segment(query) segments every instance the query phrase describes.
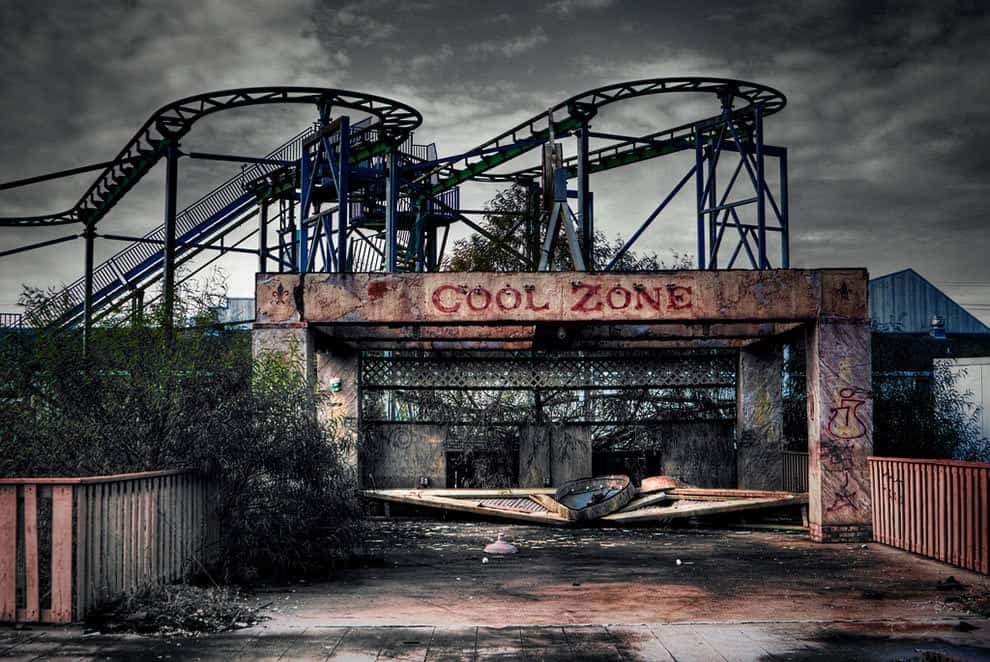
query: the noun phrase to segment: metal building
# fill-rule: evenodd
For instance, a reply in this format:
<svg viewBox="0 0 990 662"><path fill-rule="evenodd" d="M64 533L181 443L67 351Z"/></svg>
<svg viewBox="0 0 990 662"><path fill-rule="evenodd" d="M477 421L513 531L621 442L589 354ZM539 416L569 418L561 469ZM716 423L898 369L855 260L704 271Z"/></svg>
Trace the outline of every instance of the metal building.
<svg viewBox="0 0 990 662"><path fill-rule="evenodd" d="M869 283L869 316L878 331L901 333L928 333L932 328L932 321L935 316L943 319L945 332L949 334L990 334L990 328L914 270L909 268L897 272L871 279Z"/></svg>

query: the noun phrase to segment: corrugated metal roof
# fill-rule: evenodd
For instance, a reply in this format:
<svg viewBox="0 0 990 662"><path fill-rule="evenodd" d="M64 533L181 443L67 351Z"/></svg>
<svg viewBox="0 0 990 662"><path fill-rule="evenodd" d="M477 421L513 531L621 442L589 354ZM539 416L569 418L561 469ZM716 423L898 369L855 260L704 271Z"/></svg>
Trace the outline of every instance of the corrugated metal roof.
<svg viewBox="0 0 990 662"><path fill-rule="evenodd" d="M944 319L946 334L977 333L990 333L990 328L912 269L904 270L869 280L869 315L883 330L908 333L925 333L929 331L932 317L937 314Z"/></svg>

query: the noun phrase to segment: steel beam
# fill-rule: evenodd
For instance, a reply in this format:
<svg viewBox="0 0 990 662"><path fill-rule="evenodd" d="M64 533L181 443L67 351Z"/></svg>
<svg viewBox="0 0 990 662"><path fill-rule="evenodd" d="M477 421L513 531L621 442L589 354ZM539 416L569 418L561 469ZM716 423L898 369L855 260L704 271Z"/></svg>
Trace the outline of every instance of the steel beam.
<svg viewBox="0 0 990 662"><path fill-rule="evenodd" d="M177 167L179 155L179 147L175 141L171 141L166 151L166 166L164 232L163 269L163 283L162 287L163 303L163 326L166 330L167 336L171 340L174 323L175 285L176 231L177 191Z"/></svg>
<svg viewBox="0 0 990 662"><path fill-rule="evenodd" d="M789 257L789 221L788 198L788 178L787 173L788 161L786 148L782 148L782 152L779 156L780 200L780 221L782 230L781 239L781 267L785 269L790 268Z"/></svg>
<svg viewBox="0 0 990 662"><path fill-rule="evenodd" d="M697 218L696 222L697 242L697 259L698 269L703 271L706 267L705 238L705 216L704 211L705 203L704 150L703 135L699 129L695 127L695 169Z"/></svg>
<svg viewBox="0 0 990 662"><path fill-rule="evenodd" d="M590 181L588 169L588 158L589 144L587 123L585 123L576 131L577 145L577 204L578 208L577 217L581 239L581 251L583 260L587 270L594 270L593 258L594 238L594 231L589 202L589 187Z"/></svg>
<svg viewBox="0 0 990 662"><path fill-rule="evenodd" d="M268 205L268 201L262 197L259 201L259 223L258 227L259 237L259 248L258 252L259 266L259 272L263 273L267 271L267 245Z"/></svg>
<svg viewBox="0 0 990 662"><path fill-rule="evenodd" d="M3 251L0 251L0 258L40 248L57 244L76 239L83 235L73 234L58 238L35 243Z"/></svg>
<svg viewBox="0 0 990 662"><path fill-rule="evenodd" d="M397 152L395 147L388 152L385 160L386 174L385 219L385 272L394 273L397 269L397 221L398 175L398 165Z"/></svg>
<svg viewBox="0 0 990 662"><path fill-rule="evenodd" d="M766 242L767 238L766 231L766 198L765 167L763 151L763 117L762 104L757 103L754 109L754 131L756 156L757 202L757 212L759 269L765 269L769 268Z"/></svg>
<svg viewBox="0 0 990 662"><path fill-rule="evenodd" d="M247 163L267 165L286 166L296 165L294 161L290 161L278 159L263 158L233 155L196 152L191 152L184 155L190 158L201 160L208 160L241 163Z"/></svg>
<svg viewBox="0 0 990 662"><path fill-rule="evenodd" d="M338 179L337 185L338 191L337 237L337 271L342 272L347 271L347 232L349 220L349 154L350 142L349 117L345 115L339 118L339 137L338 148L339 152ZM332 158L329 153L326 158Z"/></svg>
<svg viewBox="0 0 990 662"><path fill-rule="evenodd" d="M84 283L83 306L83 352L88 355L90 349L93 317L94 262L95 229L93 223L87 223L83 235L85 241L84 258Z"/></svg>
<svg viewBox="0 0 990 662"><path fill-rule="evenodd" d="M300 171L300 222L293 242L296 254L295 264L298 271L305 272L308 260L308 232L306 220L309 215L309 211L316 167L311 158L305 145L301 152Z"/></svg>

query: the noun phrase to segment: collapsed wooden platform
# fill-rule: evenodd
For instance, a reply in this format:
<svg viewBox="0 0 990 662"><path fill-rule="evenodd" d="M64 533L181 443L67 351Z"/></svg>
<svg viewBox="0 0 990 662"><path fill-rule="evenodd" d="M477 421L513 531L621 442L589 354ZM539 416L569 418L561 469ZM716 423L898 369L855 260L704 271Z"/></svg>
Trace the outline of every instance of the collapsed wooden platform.
<svg viewBox="0 0 990 662"><path fill-rule="evenodd" d="M808 495L789 492L675 487L659 490L641 489L630 502L615 512L590 520L578 522L561 514L554 499L555 489L548 488L474 489L397 489L363 490L362 496L387 503L396 503L445 511L467 513L483 517L556 526L571 526L593 522L618 526L646 523L661 523L673 520L808 504Z"/></svg>

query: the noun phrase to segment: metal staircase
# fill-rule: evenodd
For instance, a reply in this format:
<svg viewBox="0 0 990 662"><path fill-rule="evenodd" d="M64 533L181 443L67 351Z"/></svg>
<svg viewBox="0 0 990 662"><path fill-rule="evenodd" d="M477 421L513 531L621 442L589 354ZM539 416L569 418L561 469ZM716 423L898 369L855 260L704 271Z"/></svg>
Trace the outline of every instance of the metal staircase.
<svg viewBox="0 0 990 662"><path fill-rule="evenodd" d="M243 171L225 181L176 215L177 260L187 259L205 250L203 246L213 244L222 235L244 223L257 213L255 195L243 190L242 181L256 179L283 167L278 165L256 163L246 167ZM133 242L94 268L94 307L99 315L106 315L110 310L160 278L163 271L164 224L143 236L145 242ZM66 324L78 323L82 318L85 282L82 277L69 285L40 309L27 311L25 316L32 321L61 319ZM296 160L300 158L303 141L314 133L311 128L294 136L265 157L274 160Z"/></svg>

